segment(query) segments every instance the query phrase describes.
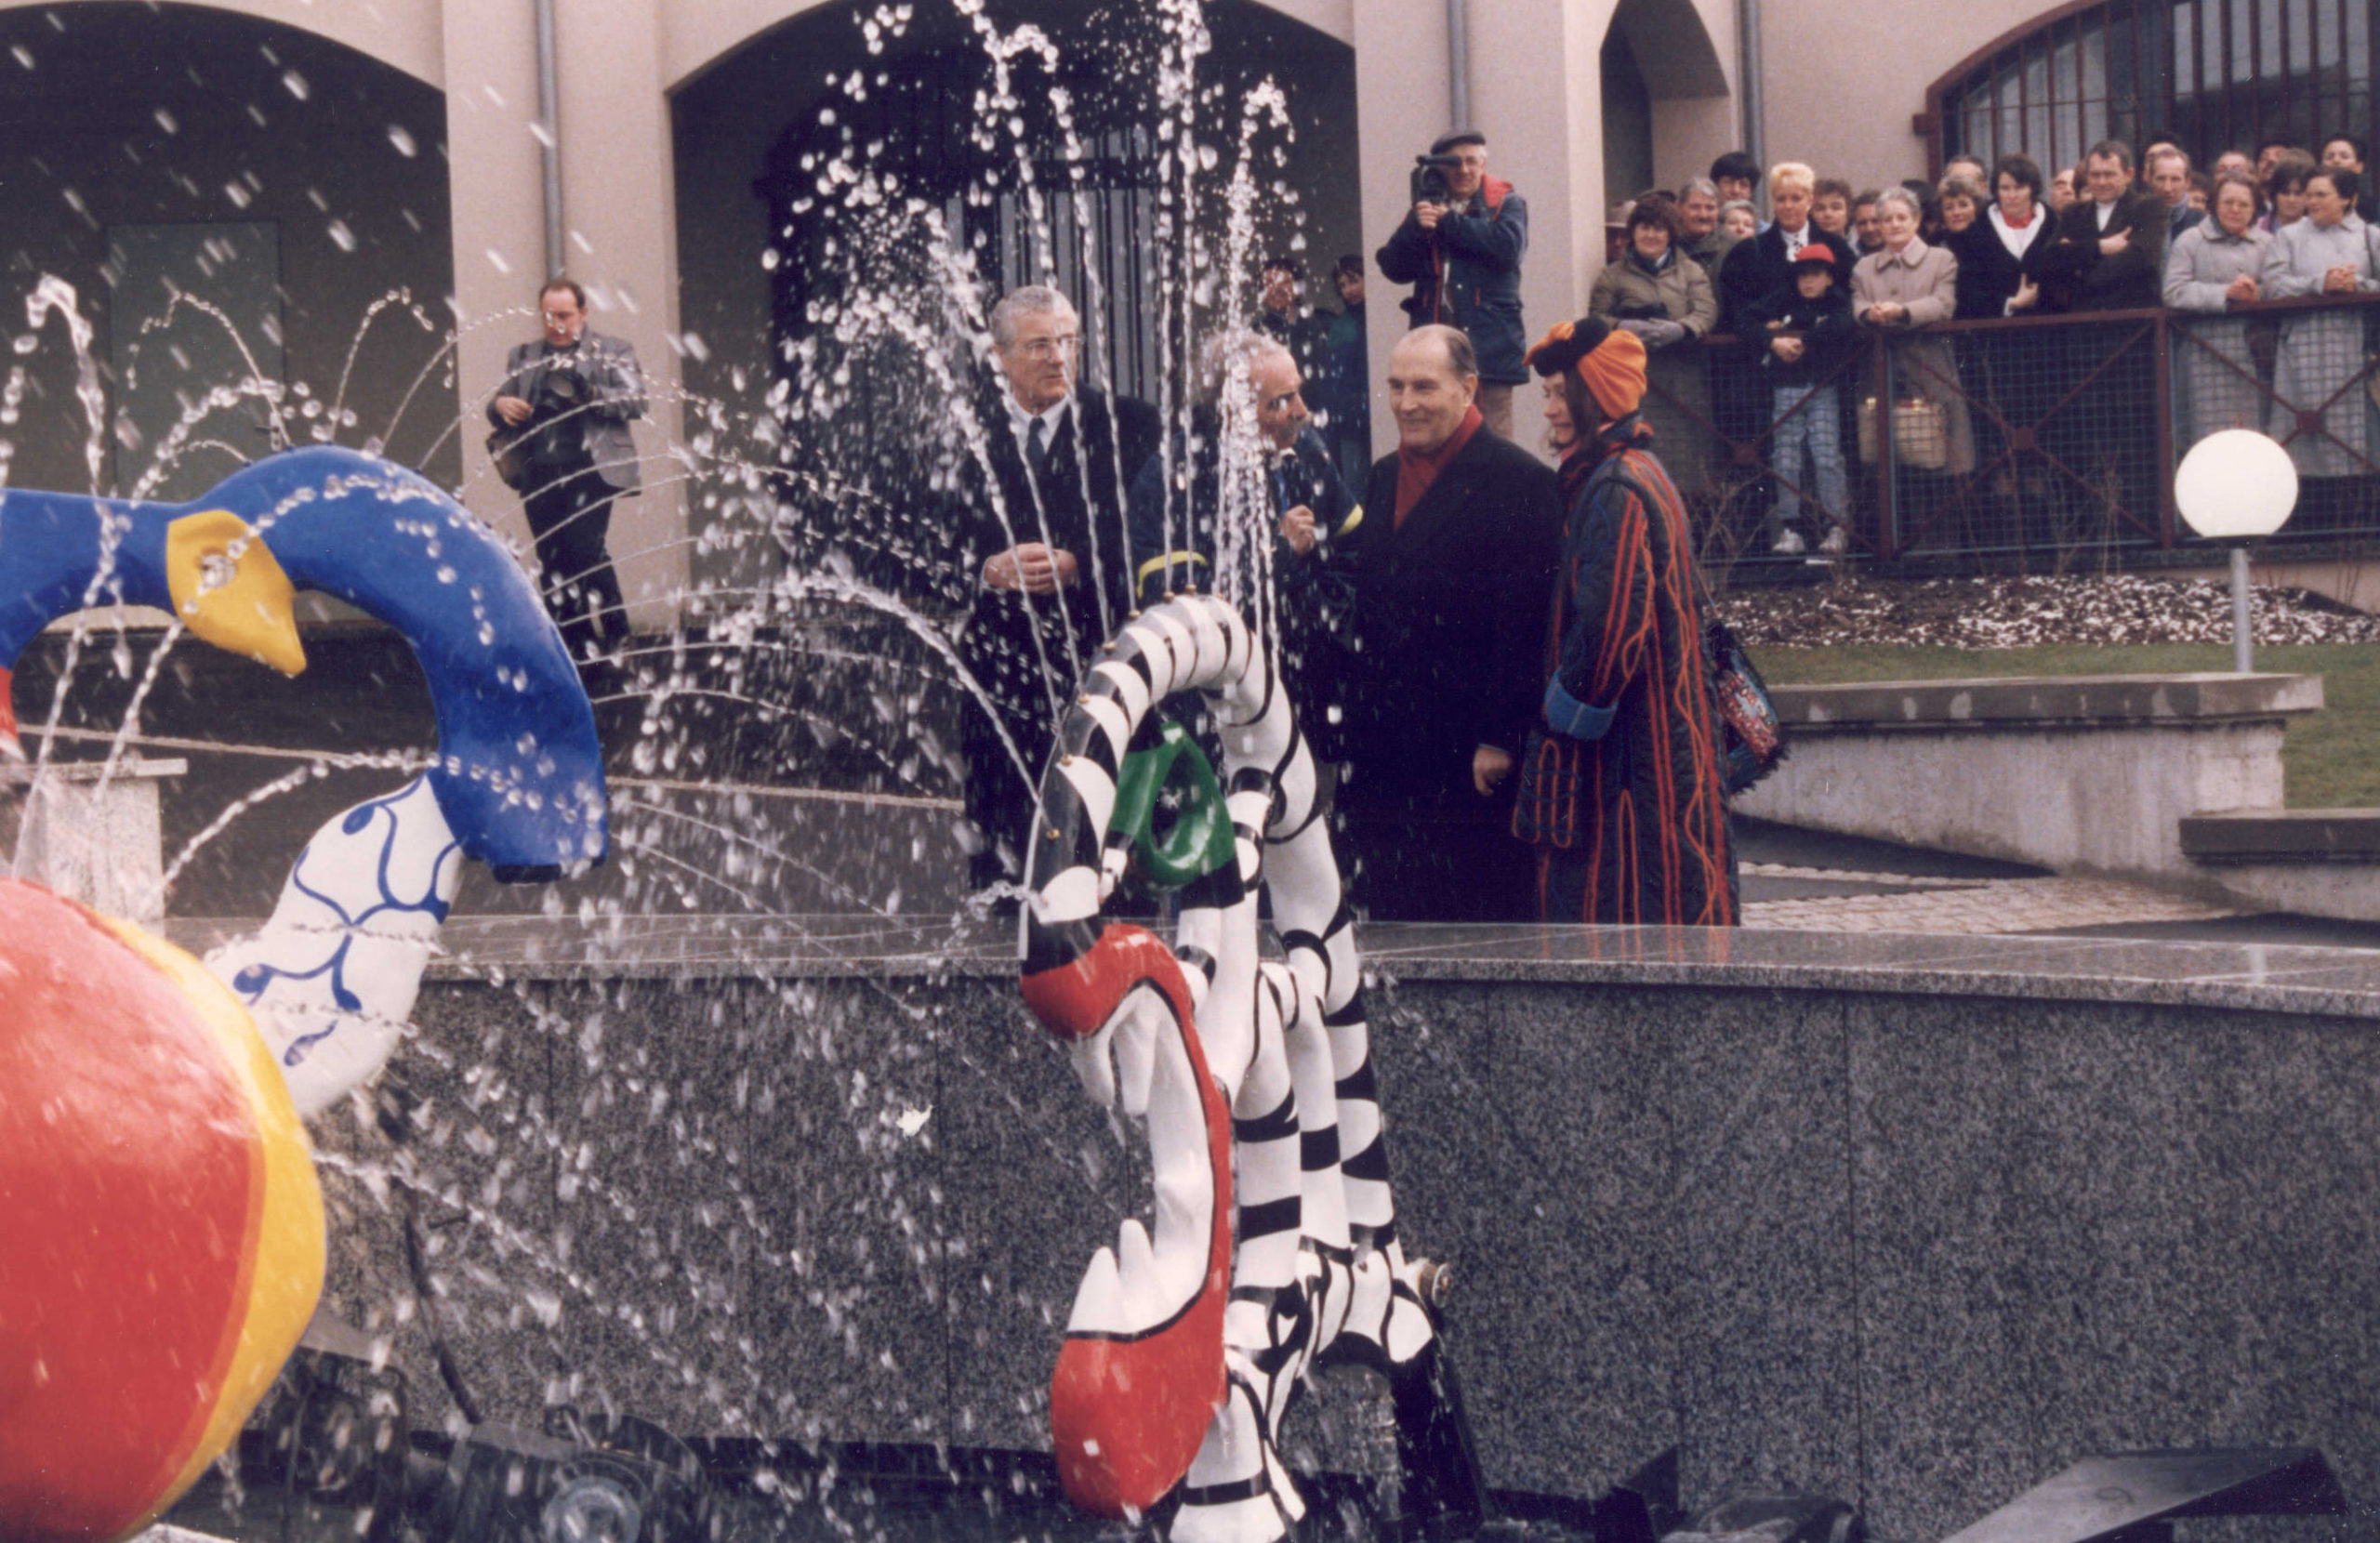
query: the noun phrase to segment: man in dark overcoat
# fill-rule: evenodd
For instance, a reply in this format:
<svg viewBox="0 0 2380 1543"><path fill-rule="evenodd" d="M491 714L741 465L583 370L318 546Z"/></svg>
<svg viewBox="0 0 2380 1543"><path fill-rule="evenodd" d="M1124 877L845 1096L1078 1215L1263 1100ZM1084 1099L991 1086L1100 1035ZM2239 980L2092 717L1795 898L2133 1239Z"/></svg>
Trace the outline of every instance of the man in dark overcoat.
<svg viewBox="0 0 2380 1543"><path fill-rule="evenodd" d="M998 376L981 407L982 445L969 447L958 480L965 506L954 567L970 587L969 613L959 653L990 705L970 699L965 715L966 811L981 844L970 864L973 888L1021 877L1020 858L1058 724L1098 646L1122 619L1132 563L1125 524L1125 489L1158 443L1157 414L1147 403L1083 388L1078 381L1080 325L1072 304L1055 289L1031 284L1008 293L992 310L991 326Z"/></svg>
<svg viewBox="0 0 2380 1543"><path fill-rule="evenodd" d="M1342 739L1347 767L1339 796L1355 857L1357 898L1376 919L1526 920L1534 915L1528 851L1510 836L1513 765L1538 714L1542 651L1561 529L1556 475L1537 457L1482 427L1475 353L1461 330L1433 324L1407 334L1391 355L1388 386L1400 447L1371 468L1362 518L1337 560L1349 567L1354 597Z"/></svg>
<svg viewBox="0 0 2380 1543"><path fill-rule="evenodd" d="M2042 426L2042 442L2065 470L2052 484L2059 495L2082 508L2079 527L2088 533L2114 524L2116 510L2124 510L2144 526L2156 521L2161 491L2154 421L2155 359L2151 337L2139 322L2062 329L2066 352L2059 396L2072 391L2074 399ZM2083 193L2059 216L2040 267L2041 309L2049 314L2161 310L2169 210L2155 192L2134 186L2132 152L2122 141L2109 140L2094 145L2083 160Z"/></svg>

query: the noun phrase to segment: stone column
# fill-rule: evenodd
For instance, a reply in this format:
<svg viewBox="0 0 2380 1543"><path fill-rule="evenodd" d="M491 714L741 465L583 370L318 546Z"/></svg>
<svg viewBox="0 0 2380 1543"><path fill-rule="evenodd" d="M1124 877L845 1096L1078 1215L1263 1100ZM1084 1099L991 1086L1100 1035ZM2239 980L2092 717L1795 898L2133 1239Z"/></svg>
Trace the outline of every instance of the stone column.
<svg viewBox="0 0 2380 1543"><path fill-rule="evenodd" d="M636 431L647 492L615 505L609 543L635 625L650 629L675 619L685 579L685 499L668 447L681 440L681 378L675 271L675 209L668 100L664 91L660 0L556 0L557 69L566 266L589 292L595 327L633 343L651 387L652 406ZM537 334L534 302L545 261L533 0L447 0L444 12L447 100L466 496L475 513L528 546L518 498L496 479L483 451L485 401L502 376L507 349Z"/></svg>

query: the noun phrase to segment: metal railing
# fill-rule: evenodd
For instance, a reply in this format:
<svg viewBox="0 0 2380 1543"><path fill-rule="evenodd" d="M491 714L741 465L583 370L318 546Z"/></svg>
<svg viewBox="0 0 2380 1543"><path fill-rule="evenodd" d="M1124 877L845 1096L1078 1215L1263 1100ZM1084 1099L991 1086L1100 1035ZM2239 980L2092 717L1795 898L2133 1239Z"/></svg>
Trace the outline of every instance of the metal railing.
<svg viewBox="0 0 2380 1543"><path fill-rule="evenodd" d="M1754 350L1725 334L1655 353L1645 410L1656 431L1655 444L1694 508L1707 559L1748 569L1820 550L1830 534L1848 553L1889 563L2059 570L2114 567L2178 548L2192 539L2173 504L2173 469L2194 442L2220 428L2258 428L2289 447L2302 478L2299 513L2278 539L2365 545L2380 539L2380 296L2347 295L2254 303L2215 312L2154 310L1940 323L1911 329L1870 329L1808 388L1824 389L1806 402L1778 392ZM1803 441L1837 446L1843 477L1831 492Z"/></svg>

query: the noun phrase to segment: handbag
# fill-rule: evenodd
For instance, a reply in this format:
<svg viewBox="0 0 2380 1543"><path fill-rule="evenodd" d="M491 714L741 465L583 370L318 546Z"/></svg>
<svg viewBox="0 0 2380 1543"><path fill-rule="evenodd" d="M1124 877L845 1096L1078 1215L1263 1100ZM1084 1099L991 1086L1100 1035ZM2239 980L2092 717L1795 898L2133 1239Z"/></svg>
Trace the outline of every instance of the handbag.
<svg viewBox="0 0 2380 1543"><path fill-rule="evenodd" d="M1940 471L1949 464L1949 437L1947 415L1941 403L1924 398L1905 398L1893 402L1892 432L1895 460L1917 470ZM1858 435L1861 462L1873 465L1879 455L1876 397L1862 398L1858 408Z"/></svg>
<svg viewBox="0 0 2380 1543"><path fill-rule="evenodd" d="M523 442L526 436L509 429L497 429L490 432L486 441L487 453L501 481L509 489L519 493L523 489L529 471Z"/></svg>
<svg viewBox="0 0 2380 1543"><path fill-rule="evenodd" d="M1766 684L1739 640L1724 621L1712 619L1706 628L1705 642L1710 676L1722 729L1722 766L1726 793L1730 798L1753 785L1776 768L1788 753L1784 729Z"/></svg>

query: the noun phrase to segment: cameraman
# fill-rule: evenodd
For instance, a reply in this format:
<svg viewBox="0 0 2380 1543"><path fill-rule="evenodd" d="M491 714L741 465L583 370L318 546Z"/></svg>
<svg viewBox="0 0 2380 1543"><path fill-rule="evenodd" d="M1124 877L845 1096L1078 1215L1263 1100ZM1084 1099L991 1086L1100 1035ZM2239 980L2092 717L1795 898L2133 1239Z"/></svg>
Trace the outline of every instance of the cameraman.
<svg viewBox="0 0 2380 1543"><path fill-rule="evenodd" d="M646 411L645 389L633 349L626 340L600 335L588 327L586 291L575 281L556 277L539 294L543 338L510 349L506 378L487 408L490 421L519 451L521 472L511 484L521 494L542 572L545 600L581 674L594 691L600 656L629 636L623 596L605 546L614 498L639 491L638 456L628 423Z"/></svg>
<svg viewBox="0 0 2380 1543"><path fill-rule="evenodd" d="M1486 176L1487 142L1478 132L1462 131L1438 138L1426 157L1417 158L1413 208L1375 257L1384 278L1414 286L1404 305L1415 327L1443 323L1466 333L1476 351L1480 383L1476 402L1488 427L1509 441L1513 430L1512 388L1528 379L1520 296L1520 271L1527 243L1527 204L1507 182Z"/></svg>

